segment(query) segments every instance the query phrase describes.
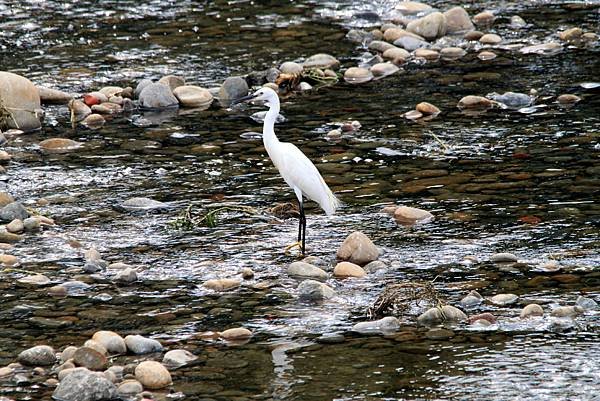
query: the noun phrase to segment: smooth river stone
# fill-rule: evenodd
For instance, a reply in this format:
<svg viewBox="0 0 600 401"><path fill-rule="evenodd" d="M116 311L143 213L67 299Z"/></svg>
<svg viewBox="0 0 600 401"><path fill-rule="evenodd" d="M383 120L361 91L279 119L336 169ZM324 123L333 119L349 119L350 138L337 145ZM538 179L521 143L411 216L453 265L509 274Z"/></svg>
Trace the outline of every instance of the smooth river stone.
<svg viewBox="0 0 600 401"><path fill-rule="evenodd" d="M514 294L499 294L494 296L489 300L495 305L502 306L509 305L514 303L518 300L518 296Z"/></svg>
<svg viewBox="0 0 600 401"><path fill-rule="evenodd" d="M525 54L551 55L558 53L562 50L562 46L555 42L546 43L524 47L519 50L520 53Z"/></svg>
<svg viewBox="0 0 600 401"><path fill-rule="evenodd" d="M446 18L441 12L433 12L422 18L412 21L407 25L406 30L412 32L429 40L444 36L447 30L446 22Z"/></svg>
<svg viewBox="0 0 600 401"><path fill-rule="evenodd" d="M424 115L436 115L440 113L440 109L433 105L433 104L426 102L422 102L417 104L415 109Z"/></svg>
<svg viewBox="0 0 600 401"><path fill-rule="evenodd" d="M319 280L325 280L328 278L328 274L323 270L311 264L301 261L297 261L289 265L287 271L288 275L296 277L307 278Z"/></svg>
<svg viewBox="0 0 600 401"><path fill-rule="evenodd" d="M394 64L389 62L382 63L378 63L372 66L370 70L373 76L377 78L382 78L393 74L399 71L400 68Z"/></svg>
<svg viewBox="0 0 600 401"><path fill-rule="evenodd" d="M403 206L399 206L394 212L394 220L399 224L406 225L410 225L426 223L432 220L434 216L430 212L420 209L411 207Z"/></svg>
<svg viewBox="0 0 600 401"><path fill-rule="evenodd" d="M379 258L379 251L372 241L363 233L358 231L355 231L348 236L341 245L337 252L337 257L339 260L352 262L358 265L364 265Z"/></svg>
<svg viewBox="0 0 600 401"><path fill-rule="evenodd" d="M396 317L388 316L378 320L372 321L359 322L352 327L352 331L360 333L368 334L373 333L386 333L396 331L401 327L400 322Z"/></svg>
<svg viewBox="0 0 600 401"><path fill-rule="evenodd" d="M464 97L458 102L457 107L460 109L487 109L492 108L494 104L491 100L481 96L469 95Z"/></svg>
<svg viewBox="0 0 600 401"><path fill-rule="evenodd" d="M219 333L219 337L231 341L247 339L252 337L253 333L249 330L245 328L231 328Z"/></svg>
<svg viewBox="0 0 600 401"><path fill-rule="evenodd" d="M492 12L488 11L484 11L477 14L473 17L473 22L477 25L490 25L494 22L495 18L494 14Z"/></svg>
<svg viewBox="0 0 600 401"><path fill-rule="evenodd" d="M373 75L369 69L360 67L351 67L345 71L344 76L344 80L349 83L354 84L358 84L368 82L373 79Z"/></svg>
<svg viewBox="0 0 600 401"><path fill-rule="evenodd" d="M211 104L213 100L212 94L206 89L197 86L189 85L183 85L174 89L173 93L183 107L192 107L196 108L207 109Z"/></svg>
<svg viewBox="0 0 600 401"><path fill-rule="evenodd" d="M457 47L447 47L449 48L444 48L440 50L440 57L445 60L456 60L461 58L466 55L466 51L464 49Z"/></svg>
<svg viewBox="0 0 600 401"><path fill-rule="evenodd" d="M323 53L319 53L309 57L303 64L303 69L319 68L323 68L327 69L327 68L335 70L339 68L340 62L334 57L328 54Z"/></svg>
<svg viewBox="0 0 600 401"><path fill-rule="evenodd" d="M343 278L350 277L363 277L367 274L364 269L356 264L349 262L339 262L334 268L333 272L334 276Z"/></svg>
<svg viewBox="0 0 600 401"><path fill-rule="evenodd" d="M410 53L407 50L395 47L387 50L381 55L385 59L395 61L400 60L398 59L404 60L408 59L410 57Z"/></svg>
<svg viewBox="0 0 600 401"><path fill-rule="evenodd" d="M523 319L536 316L543 316L544 312L541 306L537 304L529 304L523 308L520 314L520 318Z"/></svg>
<svg viewBox="0 0 600 401"><path fill-rule="evenodd" d="M456 6L444 12L444 15L446 19L447 33L450 34L454 34L469 31L474 29L474 25L471 21L469 16L465 9L459 6Z"/></svg>
<svg viewBox="0 0 600 401"><path fill-rule="evenodd" d="M414 51L415 58L416 57L424 58L426 60L430 61L434 61L439 59L439 54L437 51L428 49L424 49L421 48Z"/></svg>
<svg viewBox="0 0 600 401"><path fill-rule="evenodd" d="M416 14L423 11L428 10L432 8L431 6L420 2L412 1L400 1L394 8L399 11L403 14L408 15Z"/></svg>
<svg viewBox="0 0 600 401"><path fill-rule="evenodd" d="M498 44L502 42L502 38L498 35L494 34L485 34L479 39L480 43L485 44L494 45Z"/></svg>
<svg viewBox="0 0 600 401"><path fill-rule="evenodd" d="M173 383L169 372L161 363L153 361L143 361L135 369L135 377L145 388L152 389L160 389L168 386Z"/></svg>
<svg viewBox="0 0 600 401"><path fill-rule="evenodd" d="M312 280L305 280L299 284L298 289L299 297L301 300L312 301L316 301L323 300L331 298L335 296L335 291L328 286L318 281Z"/></svg>

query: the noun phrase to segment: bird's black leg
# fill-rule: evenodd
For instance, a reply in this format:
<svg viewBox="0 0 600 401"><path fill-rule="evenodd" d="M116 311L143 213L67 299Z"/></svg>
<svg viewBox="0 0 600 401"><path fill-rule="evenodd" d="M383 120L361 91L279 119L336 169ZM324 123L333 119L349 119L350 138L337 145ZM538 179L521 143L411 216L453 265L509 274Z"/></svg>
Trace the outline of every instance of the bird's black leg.
<svg viewBox="0 0 600 401"><path fill-rule="evenodd" d="M302 223L303 211L303 202L300 200L298 200L299 210L300 213L299 218L298 237L297 241L299 245L300 244L302 237L302 231L303 227Z"/></svg>
<svg viewBox="0 0 600 401"><path fill-rule="evenodd" d="M305 254L305 247L306 227L306 219L304 210L303 205L304 204L300 203L300 223L302 227L302 241L301 248L303 257Z"/></svg>

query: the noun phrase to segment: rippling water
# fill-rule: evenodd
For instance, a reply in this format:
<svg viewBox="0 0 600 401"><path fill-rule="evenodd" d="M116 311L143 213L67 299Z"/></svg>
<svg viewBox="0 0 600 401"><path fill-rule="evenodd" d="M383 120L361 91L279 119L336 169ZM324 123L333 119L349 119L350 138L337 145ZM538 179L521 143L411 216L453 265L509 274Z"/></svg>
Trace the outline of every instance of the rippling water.
<svg viewBox="0 0 600 401"><path fill-rule="evenodd" d="M568 325L556 318L525 324L518 320L519 307L534 301L549 307L573 303L579 295L600 299L599 263L599 103L597 93L585 92L578 83L598 80L598 47L570 48L553 57L525 56L502 49L494 63L480 63L473 48L462 61L406 66L406 72L361 86L338 85L292 96L281 103L287 121L276 128L281 140L296 142L317 164L345 205L337 216L325 217L314 205L308 210L308 252L333 264L337 247L350 232L361 229L383 249L388 270L357 280L329 280L339 296L321 305L299 303L295 297L297 282L284 273L293 258L283 255L283 247L295 239L297 221L274 219L265 209L294 198L267 158L260 139L244 139L242 133L261 130L248 116L261 108L253 106L160 116L160 124L143 127L138 114L116 118L98 131L69 128L67 108L48 106L46 125L41 132L20 136L4 147L14 157L2 178L2 188L36 209L55 218L59 225L27 239L10 251L21 259L21 268L45 273L56 283L86 277L78 275L84 250L94 245L108 262L123 261L143 268L141 284L121 288L100 280L79 294L63 299L49 299L43 290L27 291L13 285L18 273L2 273L0 363L10 363L20 350L41 342L56 347L81 343L97 329L153 335L170 346L188 348L207 360L204 364L174 372L175 389L189 396L219 399L370 400L413 399L592 399L599 386L599 312L590 312ZM350 27L372 28L392 13L393 2L227 2L153 1L140 5L134 1L74 2L0 2L0 66L37 82L80 93L109 84L134 85L140 79L178 73L190 83L212 88L228 76L263 69L323 51L333 54L347 67L355 65L365 50L343 39ZM409 319L402 323L422 337L407 343L395 337L360 337L347 332L388 283L435 279L436 288L454 305L472 288L487 296L506 291L521 295L519 306L504 309L485 305L476 311L492 311L502 319L488 330L458 326L452 340L428 341ZM598 9L593 3L523 2L469 2L470 15L489 8L501 15L492 30L521 43L537 43L572 25L597 31ZM527 93L537 88L543 107L530 115L502 109L475 116L463 115L455 106L463 95L511 91ZM217 204L252 206L261 212L258 216L225 215L216 227L180 233L168 226L189 203L202 207ZM437 216L432 223L412 228L399 227L380 211L386 202L425 208ZM257 334L250 344L233 349L198 338L196 333L239 325L249 327ZM243 267L253 268L257 277L230 294L214 294L200 286L206 279L235 276ZM171 203L173 208L161 213L138 214L119 211L113 206L136 195ZM57 155L43 154L36 144L56 135L84 142L82 151ZM406 122L401 115L423 100L442 108L442 116L425 123ZM534 271L531 267L554 258L577 278L568 283ZM324 135L339 122L359 120L363 127L335 143ZM504 270L486 262L495 251L518 254L523 266ZM41 400L47 392L0 383L0 395ZM584 101L571 108L560 107L550 97L563 93L577 93ZM316 344L318 335L343 331L348 339L340 344ZM517 33L508 29L509 16L518 13L533 26ZM69 323L61 328L40 326L34 318L46 316ZM524 215L540 218L540 224L523 224ZM466 256L475 256L481 263L465 263ZM49 200L48 206L37 206L40 197ZM446 2L431 3L446 10Z"/></svg>

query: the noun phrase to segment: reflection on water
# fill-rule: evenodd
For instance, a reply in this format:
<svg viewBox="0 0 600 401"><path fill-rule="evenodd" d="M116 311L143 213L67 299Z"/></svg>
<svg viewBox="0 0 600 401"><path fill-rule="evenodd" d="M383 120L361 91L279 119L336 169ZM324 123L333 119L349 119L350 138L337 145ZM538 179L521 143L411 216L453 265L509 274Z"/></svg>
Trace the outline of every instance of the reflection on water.
<svg viewBox="0 0 600 401"><path fill-rule="evenodd" d="M56 283L81 279L92 285L65 299L48 298L43 290L27 291L12 284L19 273L4 273L0 306L0 363L12 362L17 351L41 342L60 347L81 343L98 329L153 335L172 346L186 348L203 357L203 364L174 372L175 389L191 397L317 400L340 399L589 399L597 382L598 312L589 312L574 323L552 322L524 324L515 320L520 306L537 301L548 311L555 305L573 304L579 294L599 299L598 263L599 127L597 93L580 91L579 82L596 81L597 47L585 50L569 49L555 57L523 57L501 50L495 63L481 64L473 51L459 62L406 66L407 72L361 86L336 85L292 97L281 103L286 120L275 128L282 140L295 142L317 165L345 205L337 216L327 217L310 204L307 235L309 253L333 265L336 248L351 231L362 230L383 250L387 269L358 280L327 281L338 293L333 300L317 305L299 303L295 298L297 283L283 272L293 258L283 255L283 246L294 241L297 221L272 218L266 209L294 198L266 156L259 137L246 134L261 127L248 117L260 107L163 115L137 114L116 119L97 131L68 128L66 108L54 105L47 109L49 123L42 132L20 136L5 147L13 156L0 187L43 213L53 216L59 225L18 244L11 252L21 259L21 268L46 274ZM185 76L188 82L208 87L218 85L226 76L260 70L324 50L338 57L346 67L356 64L364 50L342 39L348 27L375 27L391 10L392 2L169 2L103 2L102 7L90 3L49 1L0 3L0 57L3 67L39 82L80 93L106 84L133 85L141 78L156 78L169 73ZM387 283L432 279L451 305L475 288L486 297L505 291L522 296L518 306L503 309L486 305L469 312L491 311L502 319L489 329L457 327L451 340L429 341L410 319L402 322L415 339L359 337L348 332ZM490 7L507 16L518 13L534 25L521 40L538 41L568 24L594 29L594 10L565 11L562 5L513 2L469 3L470 14ZM455 105L463 95L511 91L526 93L535 87L544 97L577 92L584 100L574 108L562 108L551 100L531 114L502 109L475 116L462 114ZM252 206L261 213L256 216L223 215L217 227L184 232L173 231L168 224L190 203L200 207L216 204ZM94 245L108 262L122 261L140 267L142 281L131 287L115 287L109 280L80 275L83 251ZM379 211L388 202L425 208L437 217L431 224L410 228L399 227ZM237 326L250 327L257 335L248 345L230 348L195 337L198 332ZM229 294L215 294L200 286L207 279L237 276L242 268L252 268L257 276ZM138 196L174 203L176 209L139 215L114 208L124 200ZM84 149L70 154L47 155L36 146L42 139L57 136L83 141ZM425 123L406 122L401 115L423 100L442 108L440 117ZM513 252L523 264L505 271L486 262L494 252ZM343 121L359 120L361 129L332 142L325 134ZM533 268L548 260L558 260L570 277L547 276ZM36 394L0 382L3 394L42 399L45 389ZM315 340L325 333L346 333L345 342L319 345ZM43 326L40 316L68 322L59 328ZM503 34L508 23L502 17L495 26ZM528 215L540 220L538 224L526 224ZM483 263L465 263L469 255Z"/></svg>

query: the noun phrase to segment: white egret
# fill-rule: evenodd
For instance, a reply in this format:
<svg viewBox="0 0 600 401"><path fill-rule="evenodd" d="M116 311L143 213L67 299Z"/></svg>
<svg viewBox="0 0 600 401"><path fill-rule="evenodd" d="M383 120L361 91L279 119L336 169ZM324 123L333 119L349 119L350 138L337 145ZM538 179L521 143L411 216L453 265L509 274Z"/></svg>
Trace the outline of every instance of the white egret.
<svg viewBox="0 0 600 401"><path fill-rule="evenodd" d="M263 143L270 158L284 180L294 191L298 200L300 215L299 220L298 241L285 249L288 250L296 246L300 247L302 254L305 255L306 220L303 203L303 196L318 203L328 216L334 214L340 202L332 192L315 166L304 153L293 144L279 141L274 131L274 124L280 110L280 103L277 93L270 88L264 87L250 95L237 99L234 104L252 100L265 102L269 109L265 117L263 128Z"/></svg>

